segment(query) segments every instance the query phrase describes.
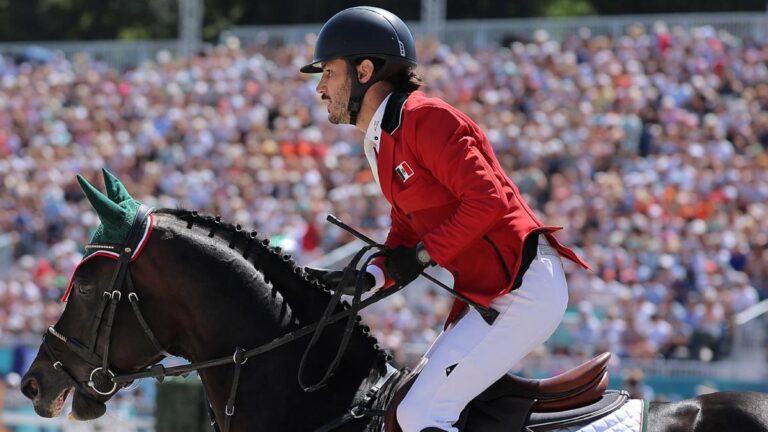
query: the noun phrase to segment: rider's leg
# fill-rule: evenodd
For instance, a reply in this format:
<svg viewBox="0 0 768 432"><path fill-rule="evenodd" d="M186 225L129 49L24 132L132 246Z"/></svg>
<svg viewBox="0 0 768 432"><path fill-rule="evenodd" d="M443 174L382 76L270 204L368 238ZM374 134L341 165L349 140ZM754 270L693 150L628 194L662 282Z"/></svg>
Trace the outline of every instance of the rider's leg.
<svg viewBox="0 0 768 432"><path fill-rule="evenodd" d="M397 410L397 419L404 432L415 432L430 427L435 427L448 432L457 432L453 425L467 403L506 373L531 350L545 341L555 330L562 319L568 300L567 286L560 258L552 255L538 255L531 263L523 278L521 286L516 290L495 300L491 306L501 313L490 327L475 310L471 310L453 326L441 334L422 360L425 364L420 374Z"/></svg>

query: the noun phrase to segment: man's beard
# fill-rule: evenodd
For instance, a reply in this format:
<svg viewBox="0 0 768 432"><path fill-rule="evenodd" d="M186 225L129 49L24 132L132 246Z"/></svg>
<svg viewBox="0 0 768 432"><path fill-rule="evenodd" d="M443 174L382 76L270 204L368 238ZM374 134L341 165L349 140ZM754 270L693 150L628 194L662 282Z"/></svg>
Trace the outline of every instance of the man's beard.
<svg viewBox="0 0 768 432"><path fill-rule="evenodd" d="M340 89L336 97L334 97L330 106L328 117L330 123L335 124L347 124L350 120L350 116L348 108L351 91L351 86L348 79Z"/></svg>

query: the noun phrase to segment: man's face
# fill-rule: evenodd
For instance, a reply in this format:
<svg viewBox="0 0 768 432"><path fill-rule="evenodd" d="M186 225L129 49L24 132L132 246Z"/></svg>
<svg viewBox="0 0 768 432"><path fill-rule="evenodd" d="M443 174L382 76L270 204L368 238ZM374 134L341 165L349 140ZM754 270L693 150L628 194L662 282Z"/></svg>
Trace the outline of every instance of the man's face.
<svg viewBox="0 0 768 432"><path fill-rule="evenodd" d="M333 59L322 64L323 70L322 77L316 88L321 97L328 105L328 119L332 124L349 123L350 117L348 109L348 105L351 89L351 85L347 70L347 63L341 59Z"/></svg>

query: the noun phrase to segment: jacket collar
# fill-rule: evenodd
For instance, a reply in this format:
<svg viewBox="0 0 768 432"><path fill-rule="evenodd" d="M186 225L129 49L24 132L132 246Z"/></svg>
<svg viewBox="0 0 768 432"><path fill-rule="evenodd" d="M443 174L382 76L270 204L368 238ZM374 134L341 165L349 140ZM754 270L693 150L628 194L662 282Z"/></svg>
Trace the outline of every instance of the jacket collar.
<svg viewBox="0 0 768 432"><path fill-rule="evenodd" d="M409 95L408 93L392 93L389 97L383 115L381 128L386 132L391 135L400 127L402 119L403 107Z"/></svg>
<svg viewBox="0 0 768 432"><path fill-rule="evenodd" d="M372 142L378 152L381 139L381 134L382 130L392 135L396 129L400 126L402 119L402 113L405 102L408 96L406 93L390 93L383 100L371 119L365 136L365 140Z"/></svg>
<svg viewBox="0 0 768 432"><path fill-rule="evenodd" d="M382 129L382 122L388 102L392 95L391 93L386 96L377 109L370 121L366 132L365 139L368 142L372 143L378 153Z"/></svg>

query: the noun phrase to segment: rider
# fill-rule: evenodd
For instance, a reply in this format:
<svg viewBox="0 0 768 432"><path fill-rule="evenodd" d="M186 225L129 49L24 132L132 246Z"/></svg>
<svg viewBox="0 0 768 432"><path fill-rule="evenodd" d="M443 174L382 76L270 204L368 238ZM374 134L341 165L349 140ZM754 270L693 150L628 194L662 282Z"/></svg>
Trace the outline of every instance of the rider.
<svg viewBox="0 0 768 432"><path fill-rule="evenodd" d="M364 133L364 150L383 195L391 205L391 228L385 242L390 254L367 267L367 289L409 284L428 266L435 262L453 273L455 290L500 313L491 326L476 312L457 299L442 332L422 359L420 374L398 408L397 419L404 432L433 431L456 431L454 424L467 403L510 370L525 355L548 338L560 323L568 302L568 292L560 255L588 267L573 251L559 243L552 233L562 228L542 225L498 162L486 136L472 119L440 99L428 97L419 90L422 80L415 72L416 56L413 36L402 20L384 9L364 6L345 9L327 21L318 35L313 62L301 68L302 73L323 73L316 89L328 106L328 120L335 124L350 123ZM315 272L329 284L339 282L341 272Z"/></svg>

